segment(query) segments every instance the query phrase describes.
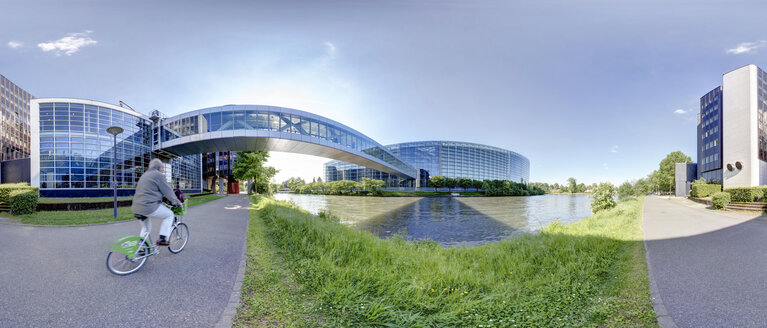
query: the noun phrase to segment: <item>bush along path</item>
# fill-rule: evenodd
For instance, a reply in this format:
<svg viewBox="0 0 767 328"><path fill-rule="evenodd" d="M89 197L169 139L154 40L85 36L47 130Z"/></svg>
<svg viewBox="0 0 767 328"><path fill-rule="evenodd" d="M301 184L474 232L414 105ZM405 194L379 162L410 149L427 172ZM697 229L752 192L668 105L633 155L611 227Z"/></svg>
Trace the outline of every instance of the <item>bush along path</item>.
<svg viewBox="0 0 767 328"><path fill-rule="evenodd" d="M385 239L341 225L333 217L315 216L288 204L263 197L252 197L248 247L248 266L243 285L243 296L235 326L313 326L502 327L656 327L657 323L649 293L641 226L642 199L630 199L572 225L551 224L541 232L474 247L446 248L431 241L409 241L402 237Z"/></svg>

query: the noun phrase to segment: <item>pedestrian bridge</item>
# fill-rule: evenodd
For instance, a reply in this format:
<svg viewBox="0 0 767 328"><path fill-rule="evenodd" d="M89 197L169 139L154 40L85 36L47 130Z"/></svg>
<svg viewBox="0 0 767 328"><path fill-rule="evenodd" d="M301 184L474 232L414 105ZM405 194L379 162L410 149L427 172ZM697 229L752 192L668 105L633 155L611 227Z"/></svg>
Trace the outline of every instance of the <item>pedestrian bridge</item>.
<svg viewBox="0 0 767 328"><path fill-rule="evenodd" d="M160 120L161 128L154 140L153 152L169 157L174 157L208 152L229 151L260 150L297 153L324 157L360 165L405 178L417 178L416 169L398 158L380 144L354 129L324 117L298 110L279 107L256 105L227 105L196 110Z"/></svg>

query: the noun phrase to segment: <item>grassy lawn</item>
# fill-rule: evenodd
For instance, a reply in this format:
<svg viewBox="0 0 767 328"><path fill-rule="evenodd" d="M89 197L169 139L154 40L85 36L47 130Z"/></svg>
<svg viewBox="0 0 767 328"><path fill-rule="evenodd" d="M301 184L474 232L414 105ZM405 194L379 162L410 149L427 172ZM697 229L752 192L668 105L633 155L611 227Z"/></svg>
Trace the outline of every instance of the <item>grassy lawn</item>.
<svg viewBox="0 0 767 328"><path fill-rule="evenodd" d="M107 197L85 198L44 198L40 197L38 201L40 203L50 204L71 203L81 203L102 202L106 202L113 201L114 197ZM118 201L128 200L132 200L133 196L127 196L123 197L117 197Z"/></svg>
<svg viewBox="0 0 767 328"><path fill-rule="evenodd" d="M118 207L117 215L117 219L113 219L113 209L84 210L78 211L42 211L27 215L22 215L17 217L23 224L52 225L71 225L90 224L129 220L135 218L130 210L130 207ZM221 198L221 196L213 195L207 195L188 199L188 206L194 206Z"/></svg>
<svg viewBox="0 0 767 328"><path fill-rule="evenodd" d="M236 326L319 326L492 327L657 327L649 291L641 228L642 198L623 201L615 208L567 226L554 223L539 233L474 247L446 248L432 242L412 242L400 237L385 239L341 225L333 218L320 218L282 202L263 197L253 197L248 245L248 266Z"/></svg>

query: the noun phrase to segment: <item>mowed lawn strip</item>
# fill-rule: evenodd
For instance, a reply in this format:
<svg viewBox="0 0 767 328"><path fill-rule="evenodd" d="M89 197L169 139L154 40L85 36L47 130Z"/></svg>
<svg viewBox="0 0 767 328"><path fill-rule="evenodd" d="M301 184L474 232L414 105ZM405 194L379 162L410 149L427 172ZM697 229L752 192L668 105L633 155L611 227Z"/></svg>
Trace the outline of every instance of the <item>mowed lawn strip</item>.
<svg viewBox="0 0 767 328"><path fill-rule="evenodd" d="M135 218L129 207L118 207L117 212L117 219L113 219L113 208L92 210L64 211L41 211L26 215L17 216L21 223L27 224L44 225L76 225L93 224L111 222L129 220ZM213 195L204 195L206 196L192 197L188 198L188 207L194 206L221 198L223 196Z"/></svg>
<svg viewBox="0 0 767 328"><path fill-rule="evenodd" d="M293 274L287 268L287 264L267 235L263 221L259 217L259 207L267 203L257 202L258 196L253 196L250 205L246 270L243 280L241 299L241 305L235 318L233 327L318 327L326 325L313 294L306 293L295 281Z"/></svg>
<svg viewBox="0 0 767 328"><path fill-rule="evenodd" d="M555 222L539 233L473 247L447 248L430 241L413 242L401 237L386 239L341 225L336 218L314 216L289 204L264 197L252 197L251 231L257 223L259 232L265 235L258 244L249 238L248 274L256 275L278 270L281 282L288 292L281 293L244 283L238 325L247 326L276 312L295 313L295 317L274 325L314 326L319 325L364 327L368 326L449 327L477 326L488 327L656 327L657 323L650 298L642 240L641 223L642 199L630 199L619 203L617 207L568 226ZM293 312L299 303L291 302L284 308L272 301L267 307L253 299L270 298L269 294L287 294L302 298L322 314ZM253 259L256 254L269 254L268 258ZM315 317L323 320L310 322Z"/></svg>

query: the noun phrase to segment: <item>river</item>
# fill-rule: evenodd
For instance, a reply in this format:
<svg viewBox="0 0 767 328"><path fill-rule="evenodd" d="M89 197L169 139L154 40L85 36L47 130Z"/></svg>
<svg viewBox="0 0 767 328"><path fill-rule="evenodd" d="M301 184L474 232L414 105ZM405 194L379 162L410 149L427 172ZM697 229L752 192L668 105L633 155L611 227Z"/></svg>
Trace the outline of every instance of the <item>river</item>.
<svg viewBox="0 0 767 328"><path fill-rule="evenodd" d="M403 233L413 239L431 239L447 246L474 245L506 238L521 233L536 232L556 219L565 224L573 223L591 215L590 205L591 195L548 194L540 196L518 197L376 197L309 195L282 193L277 193L274 197L279 200L291 201L300 207L314 214L324 210L339 218L342 223L371 232L384 238L396 233Z"/></svg>

